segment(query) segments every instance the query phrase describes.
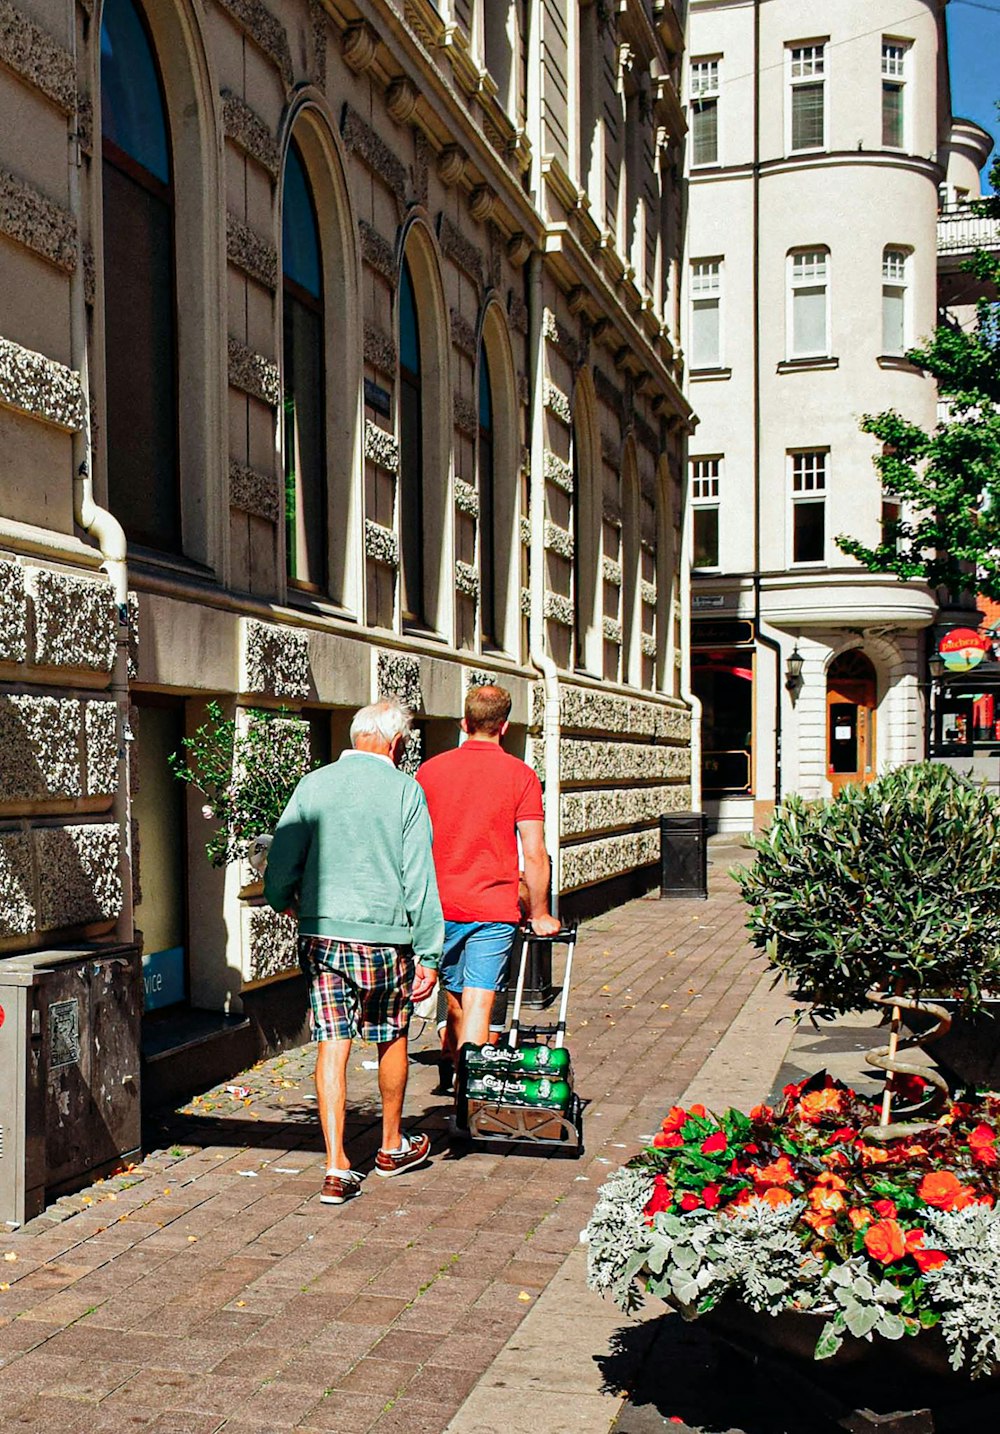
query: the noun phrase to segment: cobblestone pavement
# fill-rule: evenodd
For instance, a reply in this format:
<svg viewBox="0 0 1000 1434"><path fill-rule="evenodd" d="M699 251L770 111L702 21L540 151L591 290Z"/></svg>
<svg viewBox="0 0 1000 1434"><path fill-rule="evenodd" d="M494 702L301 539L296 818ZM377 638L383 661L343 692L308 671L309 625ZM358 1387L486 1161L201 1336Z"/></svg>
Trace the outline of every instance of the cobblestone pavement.
<svg viewBox="0 0 1000 1434"><path fill-rule="evenodd" d="M65 1434L141 1430L167 1434L244 1434L280 1430L439 1434L573 1250L603 1177L632 1153L690 1081L752 993L764 968L743 942L744 911L725 867L734 852L716 852L710 902L637 900L582 927L569 1028L578 1091L585 1100L587 1149L580 1159L504 1148L449 1153L444 1130L449 1104L435 1093L434 1030L417 1038L407 1106L410 1121L433 1136L432 1166L393 1181L368 1180L361 1198L342 1208L319 1204L322 1158L312 1093L312 1051L301 1049L262 1063L230 1083L196 1098L163 1123L159 1149L139 1166L63 1200L21 1231L0 1238L0 1426ZM351 1065L352 1159L369 1169L378 1143L374 1051L358 1046Z"/></svg>

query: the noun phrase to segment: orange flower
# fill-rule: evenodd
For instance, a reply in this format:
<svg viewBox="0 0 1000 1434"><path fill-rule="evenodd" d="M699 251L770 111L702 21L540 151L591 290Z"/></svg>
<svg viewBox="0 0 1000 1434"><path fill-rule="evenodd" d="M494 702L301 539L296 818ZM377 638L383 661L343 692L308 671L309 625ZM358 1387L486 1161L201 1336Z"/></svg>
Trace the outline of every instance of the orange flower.
<svg viewBox="0 0 1000 1434"><path fill-rule="evenodd" d="M826 1231L836 1224L836 1214L822 1209L814 1209L804 1213L802 1217L803 1222L807 1224L822 1236Z"/></svg>
<svg viewBox="0 0 1000 1434"><path fill-rule="evenodd" d="M813 1212L824 1212L833 1218L846 1208L846 1202L843 1195L839 1191L817 1186L810 1192L809 1199Z"/></svg>
<svg viewBox="0 0 1000 1434"><path fill-rule="evenodd" d="M913 1258L921 1273L938 1268L946 1262L948 1257L943 1251L924 1248L925 1231L921 1229L912 1229L907 1231L905 1237L906 1251Z"/></svg>
<svg viewBox="0 0 1000 1434"><path fill-rule="evenodd" d="M853 1228L857 1231L863 1230L872 1223L873 1217L870 1212L862 1208L855 1207L848 1211L848 1218Z"/></svg>
<svg viewBox="0 0 1000 1434"><path fill-rule="evenodd" d="M774 1116L774 1111L772 1107L766 1104L759 1104L750 1110L749 1117L752 1122L770 1122Z"/></svg>
<svg viewBox="0 0 1000 1434"><path fill-rule="evenodd" d="M667 1132L661 1131L654 1136L652 1144L654 1148L663 1149L677 1148L683 1146L684 1142L682 1135L676 1131Z"/></svg>
<svg viewBox="0 0 1000 1434"><path fill-rule="evenodd" d="M702 1118L707 1118L708 1113L703 1104L695 1104L690 1107L689 1115L693 1117Z"/></svg>
<svg viewBox="0 0 1000 1434"><path fill-rule="evenodd" d="M757 1184L776 1185L784 1185L789 1183L795 1178L795 1171L787 1155L781 1155L771 1164L759 1167L753 1166L749 1167L747 1173Z"/></svg>
<svg viewBox="0 0 1000 1434"><path fill-rule="evenodd" d="M993 1145L996 1140L996 1134L991 1127L981 1122L968 1136L968 1143L971 1149L975 1149Z"/></svg>
<svg viewBox="0 0 1000 1434"><path fill-rule="evenodd" d="M664 1133L670 1133L679 1130L686 1122L688 1118L687 1113L684 1108L676 1105L669 1110L667 1117L663 1120L661 1128Z"/></svg>
<svg viewBox="0 0 1000 1434"><path fill-rule="evenodd" d="M894 1219L897 1214L897 1208L895 1202L887 1198L883 1198L873 1202L872 1208L879 1218L884 1219Z"/></svg>
<svg viewBox="0 0 1000 1434"><path fill-rule="evenodd" d="M832 1190L842 1191L847 1188L846 1183L843 1179L831 1172L824 1172L817 1177L816 1184L820 1186L824 1186L828 1187Z"/></svg>
<svg viewBox="0 0 1000 1434"><path fill-rule="evenodd" d="M963 1185L951 1171L937 1171L926 1174L923 1178L917 1192L919 1196L925 1203L942 1210L947 1211L965 1208L975 1200L975 1193L972 1187Z"/></svg>
<svg viewBox="0 0 1000 1434"><path fill-rule="evenodd" d="M861 1151L861 1156L863 1164L882 1164L888 1162L891 1158L888 1151L879 1146L869 1145L863 1145Z"/></svg>
<svg viewBox="0 0 1000 1434"><path fill-rule="evenodd" d="M823 1114L839 1112L842 1104L841 1092L834 1088L826 1088L821 1090L810 1092L802 1097L799 1104L799 1110L803 1119L809 1121L818 1121Z"/></svg>
<svg viewBox="0 0 1000 1434"><path fill-rule="evenodd" d="M895 1219L884 1219L873 1223L864 1233L864 1244L870 1256L881 1263L887 1265L904 1257L907 1252L904 1232Z"/></svg>
<svg viewBox="0 0 1000 1434"><path fill-rule="evenodd" d="M759 1198L774 1208L791 1203L792 1197L788 1191L780 1187L772 1186L761 1193Z"/></svg>

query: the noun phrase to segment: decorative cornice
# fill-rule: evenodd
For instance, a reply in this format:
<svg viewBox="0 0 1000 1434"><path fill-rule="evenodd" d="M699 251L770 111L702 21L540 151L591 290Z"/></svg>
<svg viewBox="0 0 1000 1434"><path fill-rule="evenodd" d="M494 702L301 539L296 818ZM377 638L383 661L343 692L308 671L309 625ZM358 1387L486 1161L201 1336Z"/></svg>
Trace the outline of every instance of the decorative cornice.
<svg viewBox="0 0 1000 1434"><path fill-rule="evenodd" d="M401 76L390 83L386 92L386 107L392 119L399 124L405 124L414 113L419 96L419 92L411 80L405 76Z"/></svg>
<svg viewBox="0 0 1000 1434"><path fill-rule="evenodd" d="M342 114L341 131L345 146L349 152L357 155L376 178L382 181L395 196L401 205L406 202L407 171L405 166L362 115L350 105L345 103Z"/></svg>
<svg viewBox="0 0 1000 1434"><path fill-rule="evenodd" d="M276 290L278 277L278 251L230 210L227 214L227 260L242 272L272 291Z"/></svg>
<svg viewBox="0 0 1000 1434"><path fill-rule="evenodd" d="M455 428L471 437L475 437L478 432L478 416L475 406L460 393L454 393L453 398L453 412Z"/></svg>
<svg viewBox="0 0 1000 1434"><path fill-rule="evenodd" d="M529 237L521 231L517 231L507 240L506 249L507 255L511 263L520 269L527 260L532 250L533 246Z"/></svg>
<svg viewBox="0 0 1000 1434"><path fill-rule="evenodd" d="M397 275L394 247L374 226L364 219L360 219L359 223L362 257L368 264L385 278L394 287Z"/></svg>
<svg viewBox="0 0 1000 1434"><path fill-rule="evenodd" d="M547 410L568 427L572 425L572 413L570 401L566 394L550 381L546 381L544 388L544 406Z"/></svg>
<svg viewBox="0 0 1000 1434"><path fill-rule="evenodd" d="M72 56L9 0L0 0L0 62L48 98L65 114L72 114L78 105Z"/></svg>
<svg viewBox="0 0 1000 1434"><path fill-rule="evenodd" d="M543 611L545 618L567 627L572 628L574 624L574 612L572 600L565 596L547 590L545 594Z"/></svg>
<svg viewBox="0 0 1000 1434"><path fill-rule="evenodd" d="M602 559L602 577L605 583L621 589L623 578L621 563L605 555Z"/></svg>
<svg viewBox="0 0 1000 1434"><path fill-rule="evenodd" d="M543 475L545 479L552 482L566 493L573 493L573 473L571 464L564 461L549 449L544 449L543 454Z"/></svg>
<svg viewBox="0 0 1000 1434"><path fill-rule="evenodd" d="M77 262L77 229L72 215L51 201L37 189L5 170L0 170L0 233L30 249L40 257L67 273L73 272Z"/></svg>
<svg viewBox="0 0 1000 1434"><path fill-rule="evenodd" d="M374 324L366 322L364 328L364 360L382 373L390 375L394 374L397 361L396 347L392 339Z"/></svg>
<svg viewBox="0 0 1000 1434"><path fill-rule="evenodd" d="M567 530L547 520L544 526L544 548L569 561L573 560L574 542L573 535Z"/></svg>
<svg viewBox="0 0 1000 1434"><path fill-rule="evenodd" d="M275 476L263 474L230 456L229 465L229 501L231 507L276 524L281 514L281 494L279 481Z"/></svg>
<svg viewBox="0 0 1000 1434"><path fill-rule="evenodd" d="M454 491L455 505L460 511L473 518L478 519L480 511L479 495L475 487L461 479L456 478Z"/></svg>
<svg viewBox="0 0 1000 1434"><path fill-rule="evenodd" d="M262 355L249 348L236 338L228 336L228 379L231 386L274 408L279 405L281 393L280 376L277 366Z"/></svg>
<svg viewBox="0 0 1000 1434"><path fill-rule="evenodd" d="M218 4L231 16L262 53L270 59L279 71L286 88L290 88L293 81L293 70L291 54L284 26L260 0L217 0Z"/></svg>
<svg viewBox="0 0 1000 1434"><path fill-rule="evenodd" d="M359 74L368 69L374 60L377 50L379 39L378 31L366 21L362 20L348 26L343 33L341 41L342 55L347 66L355 73Z"/></svg>
<svg viewBox="0 0 1000 1434"><path fill-rule="evenodd" d="M77 431L83 427L84 413L83 395L78 373L48 358L0 337L0 403L66 430Z"/></svg>
<svg viewBox="0 0 1000 1434"><path fill-rule="evenodd" d="M457 591L471 598L477 598L479 594L479 576L474 566L458 559L455 565L455 586Z"/></svg>
<svg viewBox="0 0 1000 1434"><path fill-rule="evenodd" d="M223 104L223 123L225 135L248 156L253 159L267 171L273 180L277 181L280 170L280 153L276 142L267 124L242 98L225 89L222 92Z"/></svg>
<svg viewBox="0 0 1000 1434"><path fill-rule="evenodd" d="M436 169L438 176L445 185L449 187L459 182L464 172L466 161L466 156L464 152L459 146L453 144L444 146L437 156Z"/></svg>
<svg viewBox="0 0 1000 1434"><path fill-rule="evenodd" d="M481 287L483 280L483 260L482 255L474 243L466 237L459 227L453 223L445 213L440 214L438 224L438 235L442 253L457 264Z"/></svg>
<svg viewBox="0 0 1000 1434"><path fill-rule="evenodd" d="M371 420L365 420L364 449L365 458L381 469L395 475L399 468L399 445L394 435Z"/></svg>
<svg viewBox="0 0 1000 1434"><path fill-rule="evenodd" d="M604 639L618 646L622 645L622 623L607 616L602 618L602 631Z"/></svg>
<svg viewBox="0 0 1000 1434"><path fill-rule="evenodd" d="M473 326L457 309L450 309L450 327L452 345L474 360L476 356L476 334Z"/></svg>
<svg viewBox="0 0 1000 1434"><path fill-rule="evenodd" d="M481 223L487 221L495 208L497 195L488 185L482 184L474 187L469 196L469 212L474 221Z"/></svg>
<svg viewBox="0 0 1000 1434"><path fill-rule="evenodd" d="M372 560L393 568L399 568L399 548L397 536L394 531L379 524L371 519L365 519L365 555Z"/></svg>

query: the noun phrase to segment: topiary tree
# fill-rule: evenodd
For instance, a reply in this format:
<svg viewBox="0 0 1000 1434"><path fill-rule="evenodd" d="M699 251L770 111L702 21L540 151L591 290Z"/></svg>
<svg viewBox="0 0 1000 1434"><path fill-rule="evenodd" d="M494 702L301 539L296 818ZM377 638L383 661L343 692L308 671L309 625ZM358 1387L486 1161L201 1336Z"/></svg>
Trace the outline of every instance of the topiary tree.
<svg viewBox="0 0 1000 1434"><path fill-rule="evenodd" d="M924 763L895 770L866 786L846 786L833 801L808 803L793 794L777 811L768 829L750 843L756 855L753 864L734 873L752 913L748 925L752 941L788 979L814 1018L827 1018L880 1005L894 1006L894 1025L898 1034L899 1007L928 1009L927 997L948 994L970 1008L979 1005L983 990L1000 984L1000 802L941 764ZM890 1071L883 1117L887 1123L893 1072L903 1071L892 1040L885 1059L869 1058Z"/></svg>

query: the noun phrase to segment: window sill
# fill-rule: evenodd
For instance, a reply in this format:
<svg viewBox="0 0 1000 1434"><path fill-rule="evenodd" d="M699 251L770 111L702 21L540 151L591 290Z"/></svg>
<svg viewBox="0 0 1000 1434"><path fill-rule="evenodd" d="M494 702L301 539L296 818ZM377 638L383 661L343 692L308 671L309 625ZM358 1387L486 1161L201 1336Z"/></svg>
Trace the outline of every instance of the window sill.
<svg viewBox="0 0 1000 1434"><path fill-rule="evenodd" d="M721 566L717 564L713 566L700 566L692 564L692 575L703 576L713 576L718 575L721 571Z"/></svg>
<svg viewBox="0 0 1000 1434"><path fill-rule="evenodd" d="M138 544L129 543L127 550L128 563L140 571L144 569L169 573L215 585L219 582L216 573L208 566L180 555L168 553Z"/></svg>
<svg viewBox="0 0 1000 1434"><path fill-rule="evenodd" d="M445 635L420 623L403 621L402 626L402 635L421 639L430 642L438 643L442 645L448 645L448 640Z"/></svg>
<svg viewBox="0 0 1000 1434"><path fill-rule="evenodd" d="M732 375L732 369L728 367L689 369L688 377L691 382L703 382L717 380L728 380Z"/></svg>
<svg viewBox="0 0 1000 1434"><path fill-rule="evenodd" d="M888 355L884 354L877 357L878 366L884 370L901 371L921 375L923 371L918 368L903 355Z"/></svg>
<svg viewBox="0 0 1000 1434"><path fill-rule="evenodd" d="M358 621L357 615L323 594L289 583L287 590L287 601L289 606L305 611L354 623Z"/></svg>
<svg viewBox="0 0 1000 1434"><path fill-rule="evenodd" d="M824 559L816 560L791 561L790 568L794 570L822 570L828 567L828 562Z"/></svg>
<svg viewBox="0 0 1000 1434"><path fill-rule="evenodd" d="M833 370L839 368L839 358L828 356L810 357L787 359L778 363L775 371L780 374L804 371L816 371Z"/></svg>

